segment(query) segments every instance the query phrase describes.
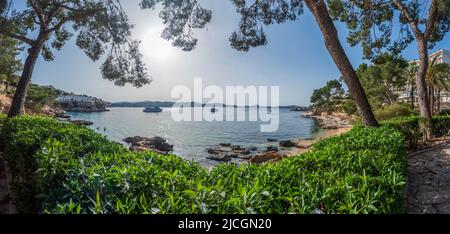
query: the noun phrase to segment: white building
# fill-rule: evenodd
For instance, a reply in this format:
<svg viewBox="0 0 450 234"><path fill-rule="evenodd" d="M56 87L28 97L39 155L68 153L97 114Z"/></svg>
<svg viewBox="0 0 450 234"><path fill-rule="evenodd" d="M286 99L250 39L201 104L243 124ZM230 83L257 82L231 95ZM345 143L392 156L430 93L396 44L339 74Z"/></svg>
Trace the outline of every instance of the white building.
<svg viewBox="0 0 450 234"><path fill-rule="evenodd" d="M440 63L445 63L449 65L450 67L450 51L448 50L442 49L433 53L429 56L430 60L437 58L437 62ZM440 99L441 105L441 109L450 109L450 90L446 90L441 92L441 101ZM411 101L410 87L407 87L406 90L401 91L397 94L399 95L398 99L402 102L405 102L410 103ZM418 104L418 100L417 93L415 93L415 101L416 105ZM414 63L418 64L420 60L415 60L410 62L410 63Z"/></svg>
<svg viewBox="0 0 450 234"><path fill-rule="evenodd" d="M57 98L56 99L57 102L62 103L76 102L77 103L93 103L94 101L94 99L92 97L76 95L63 95L65 96L60 96Z"/></svg>

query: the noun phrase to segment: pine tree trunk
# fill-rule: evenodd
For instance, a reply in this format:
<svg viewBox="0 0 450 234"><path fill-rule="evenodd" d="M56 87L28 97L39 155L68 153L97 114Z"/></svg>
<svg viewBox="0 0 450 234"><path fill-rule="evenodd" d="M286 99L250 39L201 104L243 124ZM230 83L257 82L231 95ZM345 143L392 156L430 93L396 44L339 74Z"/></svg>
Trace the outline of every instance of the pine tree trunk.
<svg viewBox="0 0 450 234"><path fill-rule="evenodd" d="M378 122L375 118L363 88L357 76L355 71L348 58L339 40L338 33L330 16L326 5L323 1L305 0L305 3L315 17L316 20L322 32L326 46L331 56L342 75L349 89L351 95L355 101L360 115L361 115L362 123L367 126L378 126Z"/></svg>
<svg viewBox="0 0 450 234"><path fill-rule="evenodd" d="M422 40L418 39L419 52L420 58L417 76L416 79L416 85L419 101L420 112L422 117L426 119L425 130L426 130L425 135L425 140L431 139L432 125L432 114L430 106L429 98L426 81L426 76L428 69L429 64L429 60L428 49L426 43Z"/></svg>
<svg viewBox="0 0 450 234"><path fill-rule="evenodd" d="M438 89L437 94L437 113L439 114L441 111L441 91L442 90Z"/></svg>
<svg viewBox="0 0 450 234"><path fill-rule="evenodd" d="M411 95L411 107L413 111L415 108L415 95L414 97L415 89L413 85L411 88L410 97Z"/></svg>
<svg viewBox="0 0 450 234"><path fill-rule="evenodd" d="M30 84L34 68L40 53L43 47L44 43L44 39L38 39L35 45L32 46L28 51L28 55L25 62L22 74L17 86L8 115L9 118L24 114L24 109L28 88L29 84Z"/></svg>
<svg viewBox="0 0 450 234"><path fill-rule="evenodd" d="M431 83L428 87L428 97L430 100L429 99L430 105L431 116L433 116L434 108L434 89L432 84Z"/></svg>

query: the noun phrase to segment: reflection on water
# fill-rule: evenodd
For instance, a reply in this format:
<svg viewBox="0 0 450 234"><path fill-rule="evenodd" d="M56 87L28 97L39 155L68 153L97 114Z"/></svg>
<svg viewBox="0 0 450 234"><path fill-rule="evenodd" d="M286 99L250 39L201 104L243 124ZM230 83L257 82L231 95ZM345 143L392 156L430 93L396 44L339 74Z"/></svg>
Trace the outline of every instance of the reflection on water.
<svg viewBox="0 0 450 234"><path fill-rule="evenodd" d="M269 143L268 138L281 140L288 139L311 138L315 130L314 120L300 117L302 113L281 109L279 117L280 121L278 131L264 133L260 131L261 122L242 121L228 122L177 122L172 120L171 116L171 112L169 108L164 109L162 113L144 113L142 108L110 108L111 112L93 113L69 113L75 119L79 119L94 122L92 128L101 133L106 135L111 139L122 143L122 139L132 136L138 136L149 137L160 136L170 141L174 146L174 153L188 160L194 160L206 165L212 165L216 163L206 159L207 153L205 148L223 143L228 143L240 145L246 147L255 146L263 149L268 146L276 143ZM257 111L256 108L244 109L246 108L236 108L237 115L245 115L252 111Z"/></svg>

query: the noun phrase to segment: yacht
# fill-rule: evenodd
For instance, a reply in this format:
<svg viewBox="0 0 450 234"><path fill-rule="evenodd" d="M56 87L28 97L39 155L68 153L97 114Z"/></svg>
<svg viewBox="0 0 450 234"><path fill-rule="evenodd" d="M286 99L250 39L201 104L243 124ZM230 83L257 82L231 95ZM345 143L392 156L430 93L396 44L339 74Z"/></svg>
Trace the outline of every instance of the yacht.
<svg viewBox="0 0 450 234"><path fill-rule="evenodd" d="M160 107L153 106L151 107L146 107L143 112L148 113L159 113L163 111Z"/></svg>

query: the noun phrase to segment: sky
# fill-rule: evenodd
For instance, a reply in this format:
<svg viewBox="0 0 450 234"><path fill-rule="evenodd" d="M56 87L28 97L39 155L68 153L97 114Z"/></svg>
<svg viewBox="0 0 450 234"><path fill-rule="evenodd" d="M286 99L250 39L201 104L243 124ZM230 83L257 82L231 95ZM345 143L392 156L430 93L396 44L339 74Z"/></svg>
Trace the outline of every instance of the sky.
<svg viewBox="0 0 450 234"><path fill-rule="evenodd" d="M139 0L127 0L122 2L131 22L134 26L133 37L142 41L141 48L148 71L152 78L152 83L142 88L135 88L131 86L118 87L109 81L103 79L100 72L101 61L94 63L75 45L75 37L71 39L61 51L55 52L55 61L47 62L40 57L31 82L43 85L51 85L66 91L94 96L111 102L124 101L173 101L170 96L173 88L179 85L193 87L193 78L202 78L204 85L215 85L221 87L233 85L280 86L280 105L308 105L313 90L324 86L328 80L338 79L340 74L325 47L321 33L311 13L306 9L297 21L276 25L267 26L265 30L269 43L262 47L254 48L247 52L239 52L230 47L229 36L238 27L239 17L230 1L218 0L200 0L200 5L213 11L212 20L205 29L197 30L194 35L199 40L195 50L188 52L172 47L171 43L161 38L160 35L164 27L158 15L159 10L142 10L139 6ZM355 67L364 62L361 47L349 47L345 40L347 33L346 26L337 22L336 26L348 56ZM416 44L412 43L402 54L408 61L418 58ZM440 49L450 49L450 39L447 37L430 52Z"/></svg>

